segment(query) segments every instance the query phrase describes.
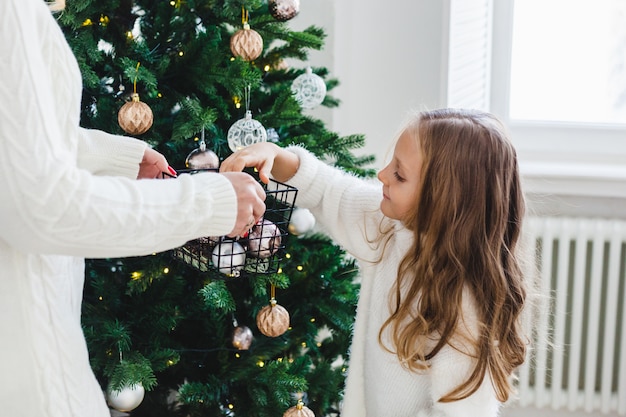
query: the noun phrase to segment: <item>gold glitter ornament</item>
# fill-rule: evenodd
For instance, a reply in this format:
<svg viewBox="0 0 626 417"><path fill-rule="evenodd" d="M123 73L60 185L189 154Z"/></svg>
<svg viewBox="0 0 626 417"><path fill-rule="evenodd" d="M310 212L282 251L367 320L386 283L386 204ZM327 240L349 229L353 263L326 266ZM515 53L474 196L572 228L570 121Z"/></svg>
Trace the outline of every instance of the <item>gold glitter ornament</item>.
<svg viewBox="0 0 626 417"><path fill-rule="evenodd" d="M290 319L288 311L277 303L273 296L270 301L270 304L262 308L258 313L256 319L257 326L261 333L269 337L277 337L285 333L289 327L290 323Z"/></svg>
<svg viewBox="0 0 626 417"><path fill-rule="evenodd" d="M121 128L127 133L133 135L140 135L149 130L153 123L153 113L150 107L145 103L141 102L138 94L134 92L131 96L131 100L123 105L118 112L118 122Z"/></svg>
<svg viewBox="0 0 626 417"><path fill-rule="evenodd" d="M309 408L305 406L302 400L298 400L297 405L292 407L285 411L282 417L315 417L315 414Z"/></svg>
<svg viewBox="0 0 626 417"><path fill-rule="evenodd" d="M282 21L286 21L291 19L296 16L299 12L300 6L300 0L268 0L268 7L271 15L277 20Z"/></svg>

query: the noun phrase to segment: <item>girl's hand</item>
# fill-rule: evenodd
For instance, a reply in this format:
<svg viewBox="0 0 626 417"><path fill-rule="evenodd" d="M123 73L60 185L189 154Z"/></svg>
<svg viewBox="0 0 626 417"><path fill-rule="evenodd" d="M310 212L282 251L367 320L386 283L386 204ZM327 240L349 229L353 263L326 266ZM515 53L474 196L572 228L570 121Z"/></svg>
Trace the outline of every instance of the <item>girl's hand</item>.
<svg viewBox="0 0 626 417"><path fill-rule="evenodd" d="M234 153L222 162L220 166L220 172L241 171L245 168L250 167L256 168L263 183L269 183L270 175L278 181L283 182L292 177L296 172L299 165L299 158L294 154L281 148L275 144L266 142L261 142L246 147Z"/></svg>

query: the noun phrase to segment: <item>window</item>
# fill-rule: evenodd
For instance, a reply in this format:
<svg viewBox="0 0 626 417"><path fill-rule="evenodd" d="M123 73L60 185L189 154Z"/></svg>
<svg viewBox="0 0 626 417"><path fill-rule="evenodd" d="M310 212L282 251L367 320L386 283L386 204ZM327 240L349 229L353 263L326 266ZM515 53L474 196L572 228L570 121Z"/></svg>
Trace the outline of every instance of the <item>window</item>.
<svg viewBox="0 0 626 417"><path fill-rule="evenodd" d="M513 10L513 23L509 115L512 120L527 120L626 125L626 0L524 0L515 2Z"/></svg>

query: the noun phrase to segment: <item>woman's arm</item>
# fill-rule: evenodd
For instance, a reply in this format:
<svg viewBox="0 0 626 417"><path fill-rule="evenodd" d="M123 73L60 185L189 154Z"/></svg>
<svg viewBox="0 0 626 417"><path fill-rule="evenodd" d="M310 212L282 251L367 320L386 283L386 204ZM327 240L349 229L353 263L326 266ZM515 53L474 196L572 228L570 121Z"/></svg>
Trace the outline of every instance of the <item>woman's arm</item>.
<svg viewBox="0 0 626 417"><path fill-rule="evenodd" d="M232 232L237 223L245 224L254 209L257 213L263 205L260 194L246 202L239 200L231 178L217 174L200 174L166 181L156 180L135 181L127 177L136 177L145 148L145 144L125 142L126 152L113 159L111 171L125 176L95 176L84 167L107 166L77 159L79 153L84 156L90 153L78 150L83 131L77 127L80 108L80 73L62 34L44 3L38 0L5 0L0 3L0 68L0 205L0 240L20 251L89 257L109 257L142 255L173 248L197 237L224 235ZM261 187L251 178L246 188ZM241 210L247 213L246 219L239 219Z"/></svg>

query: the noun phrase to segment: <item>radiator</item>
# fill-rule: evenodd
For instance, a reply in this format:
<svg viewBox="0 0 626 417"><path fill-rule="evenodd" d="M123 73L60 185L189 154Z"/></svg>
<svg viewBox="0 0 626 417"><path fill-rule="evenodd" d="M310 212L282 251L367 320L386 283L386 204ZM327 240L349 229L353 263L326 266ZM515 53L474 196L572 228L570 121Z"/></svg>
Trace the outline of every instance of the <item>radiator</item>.
<svg viewBox="0 0 626 417"><path fill-rule="evenodd" d="M626 221L620 220L545 217L528 218L523 233L532 254L527 272L538 278L537 284L545 309L531 319L534 327L532 347L527 360L518 373L518 406L586 411L595 415L601 413L626 414L626 316L624 302L626 295Z"/></svg>

